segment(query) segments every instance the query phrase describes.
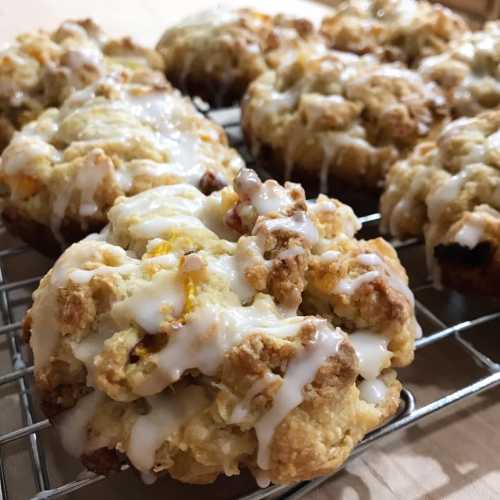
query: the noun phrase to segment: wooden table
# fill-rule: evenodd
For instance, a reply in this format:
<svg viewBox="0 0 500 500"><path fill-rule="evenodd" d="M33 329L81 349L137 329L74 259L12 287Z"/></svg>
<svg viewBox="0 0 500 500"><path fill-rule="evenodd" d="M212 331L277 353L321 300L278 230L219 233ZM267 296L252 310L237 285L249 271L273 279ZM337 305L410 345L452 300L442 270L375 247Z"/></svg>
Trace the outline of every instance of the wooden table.
<svg viewBox="0 0 500 500"><path fill-rule="evenodd" d="M426 499L500 499L500 387L479 397L475 397L408 430L390 436L348 465L344 471L307 497L311 500L333 498L345 500ZM153 45L163 28L183 15L214 3L202 0L169 1L151 0L0 0L0 43L10 41L16 33L38 27L53 28L65 18L92 17L109 32L116 35L130 34L141 43ZM424 403L457 389L481 373L455 341L450 339L444 347L428 347L419 352L413 366L402 371L402 378L415 392L420 403ZM115 478L99 486L77 494L74 498L138 498L147 494L149 498L165 497L165 488L173 486L167 481L146 491L131 474ZM234 481L223 481L206 489L182 489L185 498L220 498L222 488L229 492L233 487ZM326 7L298 0L287 0L285 9L318 20L325 11ZM460 303L459 309L465 316L478 307L495 310L496 305L474 300ZM60 456L56 446L50 445L50 455L56 467L65 468L68 461L66 457ZM13 493L13 498L22 498L22 479L28 471L19 466L12 474L21 482L20 490ZM419 297L431 307L449 307L437 299L434 291L427 297ZM261 5L265 8L270 1L250 1L246 2L233 1L225 3ZM437 330L440 326L429 321L424 326L427 331ZM498 336L490 345L497 345L496 354L500 354ZM286 3L281 2L274 10L282 9ZM181 493L167 496L181 499ZM13 274L21 273L21 269L12 269ZM4 409L0 420L6 420ZM65 471L64 480L69 479Z"/></svg>

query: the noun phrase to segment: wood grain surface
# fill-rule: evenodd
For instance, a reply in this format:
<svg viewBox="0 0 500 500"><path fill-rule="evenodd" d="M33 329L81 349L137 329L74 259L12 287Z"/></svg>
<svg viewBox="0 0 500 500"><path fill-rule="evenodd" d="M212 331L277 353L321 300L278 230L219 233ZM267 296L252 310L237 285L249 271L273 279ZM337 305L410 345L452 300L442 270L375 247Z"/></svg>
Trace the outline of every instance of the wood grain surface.
<svg viewBox="0 0 500 500"><path fill-rule="evenodd" d="M347 465L345 469L317 490L307 496L308 500L337 499L341 500L430 499L500 499L500 387L436 415L406 431L393 434ZM17 33L38 27L53 28L65 18L92 17L110 33L116 35L130 34L141 43L153 45L167 25L174 23L179 17L214 4L209 0L0 0L0 44L10 41ZM414 392L420 405L449 393L487 374L471 360L455 338L438 345L427 347L418 352L414 365L400 372L402 379ZM247 492L255 486L248 477L221 480L209 487L188 487L166 480L146 489L132 473L126 473L75 494L71 498L90 499L168 498L173 499L228 499L238 493ZM469 319L498 309L498 304L484 300L465 298L459 295L423 288L416 296L434 314L443 319L444 324L427 314L419 315L426 334L465 319ZM33 494L30 465L27 461L26 443L19 443L6 447L2 455L7 467L10 498L22 500ZM46 446L52 482L56 484L72 480L80 469L62 453L51 432L41 433ZM328 8L301 0L289 0L278 2L248 0L227 2L225 4L256 5L267 10L286 10L318 20ZM19 425L19 412L15 388L3 388L0 394L0 433ZM32 252L25 255L23 262L14 260L7 269L11 279L17 279L45 271L49 264ZM470 333L494 359L500 360L500 321ZM418 286L425 276L422 251L409 248L401 256ZM4 339L0 343L0 374L10 370L5 343ZM7 235L0 235L0 248L12 242Z"/></svg>

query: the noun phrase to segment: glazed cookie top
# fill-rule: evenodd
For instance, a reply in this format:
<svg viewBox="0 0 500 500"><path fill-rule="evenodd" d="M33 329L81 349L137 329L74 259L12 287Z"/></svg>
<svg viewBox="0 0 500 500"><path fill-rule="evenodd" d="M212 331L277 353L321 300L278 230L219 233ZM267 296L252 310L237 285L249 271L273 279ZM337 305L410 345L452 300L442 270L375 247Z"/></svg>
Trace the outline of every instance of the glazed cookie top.
<svg viewBox="0 0 500 500"><path fill-rule="evenodd" d="M384 229L397 237L421 234L425 230L430 258L435 245L455 243L471 250L482 241L498 241L500 208L500 111L486 111L473 118L461 118L449 124L438 137L437 142L422 143L408 158L395 164L389 171L386 190L381 200L381 209Z"/></svg>
<svg viewBox="0 0 500 500"><path fill-rule="evenodd" d="M490 22L485 25L484 30L465 34L460 38L454 41L443 54L425 59L420 66L419 70L424 77L436 81L444 90L449 100L451 108L455 116L472 116L482 111L496 107L500 102L500 22Z"/></svg>
<svg viewBox="0 0 500 500"><path fill-rule="evenodd" d="M292 63L265 74L251 84L243 102L243 127L254 153L258 154L260 147L267 145L281 149L288 179L295 165L309 162L317 169L324 169L324 178L334 162L337 176L347 178L356 177L359 183L375 186L382 180L385 169L402 154L406 153L421 138L431 133L446 115L445 99L436 84L424 81L417 73L394 64L379 64L372 58L332 51L322 56L314 56L301 52ZM304 158L310 150L310 158Z"/></svg>
<svg viewBox="0 0 500 500"><path fill-rule="evenodd" d="M277 482L290 482L330 471L343 462L355 442L379 421L387 403L396 409L399 386L386 370L403 352L410 361L416 329L404 348L387 324L414 325L413 305L403 269L384 243L357 242L352 235L359 225L350 208L326 197L309 206L299 185L261 182L254 172L244 169L237 177L234 190L228 187L207 196L188 184L156 187L130 198L121 198L109 212L110 226L105 232L69 247L41 283L25 324L34 353L36 382L42 392L45 410L52 416L69 409L54 420L69 451L77 456L88 455L103 447L122 451L136 468L147 473L167 470L175 477L188 482L211 482L219 473L234 474L243 464ZM303 314L300 309L306 286L313 261L330 274L330 287L316 294L359 305L362 293L391 306L379 309L378 318L369 323L344 321L343 329L334 326L327 316ZM344 316L340 307L335 318ZM373 285L378 293L367 293Z"/></svg>
<svg viewBox="0 0 500 500"><path fill-rule="evenodd" d="M238 154L227 146L227 140L221 128L198 113L191 102L166 84L154 86L130 81L124 74L99 80L92 85L71 95L59 109L51 108L17 134L3 153L0 172L2 182L8 187L9 193L5 203L17 210L25 217L51 227L53 233L62 239L59 230L66 217L84 226L86 221L105 224L105 213L119 195L130 195L160 184L189 183L207 192L218 189L231 182L243 163Z"/></svg>
<svg viewBox="0 0 500 500"><path fill-rule="evenodd" d="M67 97L72 90L82 88L106 74L123 71L133 74L138 80L145 79L154 82L162 82L161 70L163 66L161 58L155 51L137 46L128 38L111 40L89 19L77 21L66 21L54 32L39 31L18 36L15 42L0 51L0 115L4 114L14 127L18 128L49 106L57 106Z"/></svg>
<svg viewBox="0 0 500 500"><path fill-rule="evenodd" d="M422 58L443 52L450 42L468 30L467 24L461 17L442 5L416 0L349 0L340 4L335 10L334 14L325 18L322 23L321 31L328 41L330 48L361 54L373 53L384 61L399 61L413 68Z"/></svg>
<svg viewBox="0 0 500 500"><path fill-rule="evenodd" d="M209 85L217 85L218 88L206 89L204 97L219 105L237 88L241 94L249 82L266 70L286 62L297 48L307 43L310 51L324 50L324 45L309 21L280 15L271 16L248 8L234 10L219 9L200 13L182 21L165 32L158 44L157 49L164 58L167 76L173 83L181 88L198 87L201 91L206 79Z"/></svg>

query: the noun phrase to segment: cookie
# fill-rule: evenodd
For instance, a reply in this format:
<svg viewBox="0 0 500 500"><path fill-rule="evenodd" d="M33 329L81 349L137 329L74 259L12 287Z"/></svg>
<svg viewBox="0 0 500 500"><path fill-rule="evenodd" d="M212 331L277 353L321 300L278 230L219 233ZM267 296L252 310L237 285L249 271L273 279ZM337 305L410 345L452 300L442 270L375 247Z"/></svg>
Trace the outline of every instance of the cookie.
<svg viewBox="0 0 500 500"><path fill-rule="evenodd" d="M251 84L242 102L242 128L248 145L256 158L275 175L285 179L300 180L319 186L322 192L327 192L330 179L334 185L340 182L355 188L380 189L386 171L391 164L408 153L418 141L434 132L447 116L447 109L443 95L435 84L423 80L417 73L394 64L381 64L368 57L360 57L340 52L331 52L318 58L303 52L290 64L264 74Z"/></svg>
<svg viewBox="0 0 500 500"><path fill-rule="evenodd" d="M157 50L163 57L167 78L177 87L191 95L200 97L213 106L229 105L239 100L250 82L268 69L284 63L292 56L294 51L306 44L313 50L324 50L324 44L309 21L282 15L271 16L255 10L246 8L232 10L220 9L201 13L183 20L178 24L166 30L157 46Z"/></svg>
<svg viewBox="0 0 500 500"><path fill-rule="evenodd" d="M406 159L395 164L388 173L385 191L381 199L382 230L398 238L425 236L429 264L437 284L443 284L463 291L498 296L498 264L500 257L498 246L500 234L500 144L499 140L500 111L486 111L472 118L461 118L449 124L434 142L423 143Z"/></svg>
<svg viewBox="0 0 500 500"><path fill-rule="evenodd" d="M360 225L350 208L325 196L309 206L300 185L288 183L284 187L272 180L262 183L254 172L243 168L233 186L206 196L191 185L181 184L157 187L128 198L120 198L109 212L109 228L68 248L41 282L23 326L34 353L35 379L45 410L59 432L65 448L95 472L107 474L127 462L149 478L165 473L185 483L209 483L220 474L235 475L244 467L250 469L262 486L269 482L287 484L337 470L363 436L397 411L400 387L394 368L410 363L418 330L408 279L393 250L383 240L361 241L353 237Z"/></svg>
<svg viewBox="0 0 500 500"><path fill-rule="evenodd" d="M500 74L498 69L500 62L500 22L488 22L483 30L465 34L453 42L447 50L441 54L424 59L419 68L419 72L427 79L435 81L444 91L454 116L474 116L480 112L497 107L500 103Z"/></svg>
<svg viewBox="0 0 500 500"><path fill-rule="evenodd" d="M0 152L8 143L14 131L35 118L48 107L60 105L73 90L82 88L108 74L125 72L138 81L164 84L162 72L163 66L161 58L155 51L138 46L129 38L111 39L90 19L75 21L66 21L54 32L40 31L23 34L17 37L16 41L0 51Z"/></svg>
<svg viewBox="0 0 500 500"><path fill-rule="evenodd" d="M125 74L106 77L68 97L59 109L50 108L16 134L2 154L0 168L0 182L4 185L3 218L8 228L43 253L57 256L63 247L104 226L107 222L106 214L116 198L134 194L160 184L189 183L208 193L230 183L243 164L238 154L227 146L227 139L222 129L199 113L189 100L168 85L138 83Z"/></svg>
<svg viewBox="0 0 500 500"><path fill-rule="evenodd" d="M416 0L347 0L336 7L333 14L326 17L321 24L321 32L327 40L329 48L360 54L374 54L380 61L391 62L398 61L410 67L416 67L423 58L441 53L446 50L450 42L461 36L465 31L469 31L467 24L460 16L442 5Z"/></svg>

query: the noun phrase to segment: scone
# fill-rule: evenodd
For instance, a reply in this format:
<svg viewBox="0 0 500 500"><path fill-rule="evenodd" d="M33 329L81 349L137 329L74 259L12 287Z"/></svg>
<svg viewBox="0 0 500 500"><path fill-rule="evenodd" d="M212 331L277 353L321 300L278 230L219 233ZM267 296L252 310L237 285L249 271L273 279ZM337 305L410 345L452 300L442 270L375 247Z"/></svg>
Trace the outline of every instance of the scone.
<svg viewBox="0 0 500 500"><path fill-rule="evenodd" d="M369 57L360 57L340 52L331 52L318 58L301 52L293 63L264 74L250 85L242 104L242 127L248 145L254 155L274 174L286 179L303 180L309 184L313 182L324 192L328 190L329 179L356 187L379 189L387 168L395 161L409 152L419 140L430 134L441 124L447 113L444 99L437 85L423 81L417 73L394 64L379 64Z"/></svg>
<svg viewBox="0 0 500 500"><path fill-rule="evenodd" d="M473 118L461 118L448 125L434 142L423 143L406 159L395 164L388 173L385 191L381 199L382 230L398 238L425 235L429 263L437 283L469 292L500 296L499 282L500 272L500 174L500 110L484 112Z"/></svg>
<svg viewBox="0 0 500 500"><path fill-rule="evenodd" d="M36 117L47 107L60 105L72 90L81 88L108 74L115 72L127 72L137 80L162 83L163 77L161 71L163 67L161 58L155 51L138 46L129 38L114 40L108 38L90 19L76 21L66 21L54 32L39 31L18 36L15 42L0 51L0 153L7 144L14 131Z"/></svg>
<svg viewBox="0 0 500 500"><path fill-rule="evenodd" d="M8 228L43 253L56 256L63 247L104 226L107 222L106 213L116 198L122 195L131 195L157 185L183 182L192 184L205 192L216 190L231 182L243 164L239 155L227 145L227 139L222 129L195 110L191 102L167 84L151 85L132 81L124 74L106 77L79 91L74 92L59 108L50 108L16 134L1 156L0 181L4 188L3 218Z"/></svg>
<svg viewBox="0 0 500 500"><path fill-rule="evenodd" d="M207 196L187 184L160 186L118 201L109 212L109 229L71 246L42 280L24 324L34 354L35 378L46 412L60 434L64 447L92 470L107 474L126 461L149 478L166 472L184 483L210 483L220 474L237 475L242 467L250 468L260 483L289 483L334 471L366 433L394 414L398 407L400 386L393 367L410 363L418 329L405 273L389 245L382 240L358 241L352 235L360 227L351 209L325 196L309 206L299 185L289 184L283 187L273 180L262 183L253 171L243 169L231 186Z"/></svg>
<svg viewBox="0 0 500 500"><path fill-rule="evenodd" d="M445 50L450 42L469 30L466 22L457 14L442 5L416 0L346 0L336 7L334 13L323 20L321 30L331 48L360 54L373 54L383 61L391 62L398 61L410 67L415 67L422 58L439 54Z"/></svg>
<svg viewBox="0 0 500 500"><path fill-rule="evenodd" d="M163 57L167 77L173 84L189 94L199 96L214 106L229 105L240 99L249 83L265 71L285 62L297 48L307 44L310 50L324 50L324 44L309 21L281 15L270 16L252 9L247 8L231 10L221 9L201 13L188 18L166 31L157 45L157 50Z"/></svg>
<svg viewBox="0 0 500 500"><path fill-rule="evenodd" d="M454 41L444 53L423 60L418 71L426 78L434 81L442 87L455 117L464 116L472 116L484 110L492 109L500 104L500 21L486 23L483 30L465 34L460 38Z"/></svg>

